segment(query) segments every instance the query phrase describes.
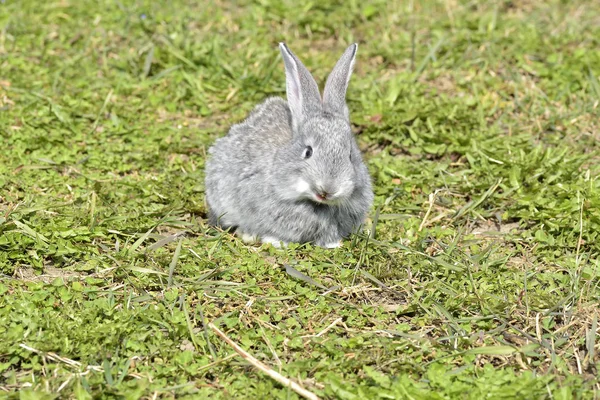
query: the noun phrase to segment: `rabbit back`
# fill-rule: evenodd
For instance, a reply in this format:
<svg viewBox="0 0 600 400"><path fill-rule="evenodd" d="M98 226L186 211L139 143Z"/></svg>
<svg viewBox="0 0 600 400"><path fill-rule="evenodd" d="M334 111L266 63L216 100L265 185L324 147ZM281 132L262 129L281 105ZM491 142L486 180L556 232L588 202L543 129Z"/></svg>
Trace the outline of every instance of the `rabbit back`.
<svg viewBox="0 0 600 400"><path fill-rule="evenodd" d="M257 211L255 203L264 203L264 198L269 195L267 182L274 156L279 148L291 140L292 133L289 121L290 116L288 106L284 99L273 97L258 105L244 121L231 127L227 135L218 139L209 150L209 158L206 163L206 195L210 223L224 227L238 226L248 212Z"/></svg>

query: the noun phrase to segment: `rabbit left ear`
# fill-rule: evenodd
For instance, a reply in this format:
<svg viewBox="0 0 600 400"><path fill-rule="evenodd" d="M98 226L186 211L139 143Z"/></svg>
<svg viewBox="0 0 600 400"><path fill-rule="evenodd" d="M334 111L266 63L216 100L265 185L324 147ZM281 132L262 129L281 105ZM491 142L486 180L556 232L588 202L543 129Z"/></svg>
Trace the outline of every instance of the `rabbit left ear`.
<svg viewBox="0 0 600 400"><path fill-rule="evenodd" d="M288 104L292 115L292 123L295 128L315 112L320 112L322 108L321 96L316 82L310 73L302 63L291 51L284 43L280 43L279 47L284 60L286 76L286 87Z"/></svg>
<svg viewBox="0 0 600 400"><path fill-rule="evenodd" d="M345 99L348 86L355 60L358 45L355 43L348 47L338 61L327 79L325 86L323 98L323 106L326 111L343 116L348 120L349 114Z"/></svg>

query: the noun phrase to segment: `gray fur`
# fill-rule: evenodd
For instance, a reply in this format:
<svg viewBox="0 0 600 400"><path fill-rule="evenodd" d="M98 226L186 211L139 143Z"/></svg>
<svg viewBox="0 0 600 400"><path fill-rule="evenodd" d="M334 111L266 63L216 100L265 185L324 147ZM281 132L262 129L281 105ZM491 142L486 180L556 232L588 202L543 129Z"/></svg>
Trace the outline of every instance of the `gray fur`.
<svg viewBox="0 0 600 400"><path fill-rule="evenodd" d="M278 98L270 98L255 108L245 121L232 126L228 134L217 140L209 150L210 155L206 165L206 196L209 209L209 223L226 228L236 227L244 238L255 237L272 244L295 242L300 243L311 242L322 247L335 247L362 224L374 200L370 178L351 130L345 96L357 49L357 44L351 45L341 57L327 80L322 101L315 81L302 63L282 42L280 48L285 64L288 101ZM311 146L313 150L311 158L304 159L307 146Z"/></svg>

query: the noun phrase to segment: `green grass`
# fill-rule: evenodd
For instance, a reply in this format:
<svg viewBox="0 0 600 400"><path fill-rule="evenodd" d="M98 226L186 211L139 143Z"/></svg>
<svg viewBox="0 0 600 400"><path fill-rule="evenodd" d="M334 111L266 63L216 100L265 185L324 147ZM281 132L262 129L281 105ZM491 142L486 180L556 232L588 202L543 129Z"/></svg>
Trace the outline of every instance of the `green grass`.
<svg viewBox="0 0 600 400"><path fill-rule="evenodd" d="M205 326L211 321L256 358L323 398L492 399L599 399L600 203L600 5L596 0L558 1L323 1L304 4L289 0L178 2L2 0L0 10L0 396L28 398L298 398L295 393L254 369ZM285 94L284 71L276 43L284 39L322 84L338 56L351 41L359 41L358 60L347 97L358 137L373 178L376 199L366 231L334 251L295 245L285 250L245 245L232 235L209 228L205 218L203 169L207 147L266 96Z"/></svg>

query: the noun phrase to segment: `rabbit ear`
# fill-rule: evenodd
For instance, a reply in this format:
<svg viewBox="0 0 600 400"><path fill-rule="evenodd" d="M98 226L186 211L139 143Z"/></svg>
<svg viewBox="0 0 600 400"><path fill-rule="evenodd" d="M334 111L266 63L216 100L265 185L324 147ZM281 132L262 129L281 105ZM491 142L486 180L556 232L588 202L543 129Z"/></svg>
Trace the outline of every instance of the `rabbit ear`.
<svg viewBox="0 0 600 400"><path fill-rule="evenodd" d="M355 43L348 47L336 64L326 82L323 98L323 105L325 110L334 114L341 115L349 119L349 113L346 104L345 97L355 60L358 45Z"/></svg>
<svg viewBox="0 0 600 400"><path fill-rule="evenodd" d="M322 106L321 97L319 91L318 86L313 77L302 63L290 50L284 43L280 43L279 47L284 60L286 76L286 87L288 104L292 115L292 122L295 128L312 113L322 111Z"/></svg>

